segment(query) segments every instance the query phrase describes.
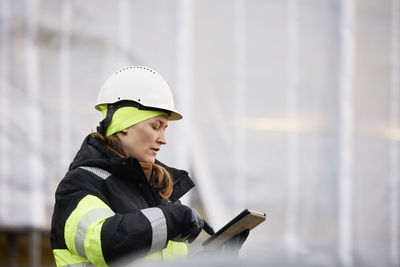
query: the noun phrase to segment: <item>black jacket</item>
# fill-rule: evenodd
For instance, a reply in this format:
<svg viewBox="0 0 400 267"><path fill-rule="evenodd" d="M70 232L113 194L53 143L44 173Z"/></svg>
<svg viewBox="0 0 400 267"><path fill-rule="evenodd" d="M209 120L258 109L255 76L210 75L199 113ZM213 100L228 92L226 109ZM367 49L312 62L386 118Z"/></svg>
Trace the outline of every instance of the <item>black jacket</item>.
<svg viewBox="0 0 400 267"><path fill-rule="evenodd" d="M110 207L115 214L104 222L101 232L101 239L102 251L105 261L109 262L126 254L149 250L152 240L151 226L149 222L139 211L146 208L168 204L150 185L139 162L134 158L121 158L109 149L102 143L89 135L84 141L70 166L69 170L58 186L56 193L56 200L52 219L51 232L51 245L53 249L67 249L64 237L64 229L66 221L81 199L89 194L97 197ZM174 181L173 192L168 202L175 202L195 185L186 171L170 168L161 163L157 162L168 170ZM103 179L93 173L81 168L82 166L89 167L98 167L112 174L107 179Z"/></svg>

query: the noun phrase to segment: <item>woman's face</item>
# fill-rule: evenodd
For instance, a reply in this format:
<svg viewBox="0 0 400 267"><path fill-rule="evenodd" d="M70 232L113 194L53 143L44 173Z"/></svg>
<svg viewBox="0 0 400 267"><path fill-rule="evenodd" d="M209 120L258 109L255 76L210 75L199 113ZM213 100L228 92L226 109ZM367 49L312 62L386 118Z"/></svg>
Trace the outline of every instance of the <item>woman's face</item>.
<svg viewBox="0 0 400 267"><path fill-rule="evenodd" d="M155 158L162 145L166 144L165 132L168 125L167 115L159 115L136 124L122 131L117 134L122 143L123 149L128 157L135 157L139 162L153 163L155 162Z"/></svg>

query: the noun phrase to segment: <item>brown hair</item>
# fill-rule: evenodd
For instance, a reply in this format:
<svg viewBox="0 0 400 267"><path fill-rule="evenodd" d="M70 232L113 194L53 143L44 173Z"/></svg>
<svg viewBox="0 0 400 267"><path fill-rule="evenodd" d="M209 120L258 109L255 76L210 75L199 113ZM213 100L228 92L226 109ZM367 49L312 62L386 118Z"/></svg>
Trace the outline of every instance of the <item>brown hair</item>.
<svg viewBox="0 0 400 267"><path fill-rule="evenodd" d="M171 176L167 170L163 167L157 164L152 164L152 172L147 175L146 170L144 170L147 178L150 184L155 191L158 192L163 199L168 199L172 193L173 189L173 181ZM90 136L100 141L108 147L112 151L122 158L126 158L127 156L125 152L123 151L122 144L120 140L116 134L110 136L106 136L102 134L97 132L93 132ZM145 164L141 164L142 168L145 168Z"/></svg>

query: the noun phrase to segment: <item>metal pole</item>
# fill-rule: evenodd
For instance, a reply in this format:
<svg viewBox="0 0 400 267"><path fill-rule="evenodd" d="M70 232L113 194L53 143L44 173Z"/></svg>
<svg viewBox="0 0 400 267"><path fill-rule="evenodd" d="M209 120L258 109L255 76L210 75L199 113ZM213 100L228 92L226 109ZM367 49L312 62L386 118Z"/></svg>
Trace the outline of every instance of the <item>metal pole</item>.
<svg viewBox="0 0 400 267"><path fill-rule="evenodd" d="M3 0L1 3L1 16L3 20L0 24L0 28L1 40L3 40L0 47L0 62L1 66L0 85L0 113L2 118L0 121L0 174L0 223L6 223L8 216L9 201L10 197L8 187L8 183L10 172L10 164L9 155L10 149L8 133L9 125L9 107L8 103L9 99L9 88L8 84L9 76L9 64L8 60L9 50L9 40L11 35L9 32L9 23L13 21L9 19L10 9L8 0Z"/></svg>
<svg viewBox="0 0 400 267"><path fill-rule="evenodd" d="M246 16L246 2L243 0L236 0L234 12L235 16L234 25L234 87L234 116L236 121L243 121L246 116L246 108L245 104L246 94ZM234 125L234 157L234 191L235 201L234 205L236 212L244 208L245 208L246 196L246 157L246 129L236 122Z"/></svg>
<svg viewBox="0 0 400 267"><path fill-rule="evenodd" d="M29 232L29 254L30 264L29 266L35 267L39 267L41 262L40 254L41 248L40 232L37 228L32 228Z"/></svg>
<svg viewBox="0 0 400 267"><path fill-rule="evenodd" d="M43 227L44 223L44 204L42 188L43 175L44 175L41 155L42 147L42 118L40 100L39 71L38 53L36 48L37 40L37 30L38 0L27 0L26 17L27 32L26 41L26 83L28 103L27 102L28 114L28 126L26 126L28 142L28 173L30 184L29 189L30 191L27 206L30 206L30 223L29 224L32 228L31 235L30 248L31 262L30 266L37 267L40 262L40 253L38 253L38 246L40 249L40 244L37 237L36 229Z"/></svg>
<svg viewBox="0 0 400 267"><path fill-rule="evenodd" d="M70 134L71 124L70 119L71 115L70 110L70 36L71 14L71 0L63 0L61 10L61 34L60 57L60 123L60 169L61 173L65 172L71 159L70 156L71 138Z"/></svg>
<svg viewBox="0 0 400 267"><path fill-rule="evenodd" d="M299 189L299 145L299 138L298 133L295 128L294 130L288 130L287 136L288 174L288 200L286 212L286 220L285 241L289 258L293 260L295 258L298 248L298 237L297 233L298 215ZM287 113L288 121L294 122L297 116L298 96L298 0L288 0L287 15L287 70L288 75L287 82Z"/></svg>
<svg viewBox="0 0 400 267"><path fill-rule="evenodd" d="M193 164L192 167L197 177L196 182L198 185L200 196L204 204L205 210L208 216L209 222L215 227L222 226L229 218L222 200L213 180L213 176L209 164L209 158L202 144L201 136L197 135L196 131L191 123L193 117L191 99L192 95L193 55L193 45L194 19L195 1L191 0L180 0L178 3L178 46L182 54L178 54L178 87L180 93L187 89L183 96L179 96L180 101L189 100L186 104L182 103L184 112L189 112L188 114L184 113L186 124L186 128L189 132L187 141L191 147L191 151L196 151L190 157L191 161L186 164ZM184 156L184 151L180 152ZM188 88L183 87L188 85Z"/></svg>
<svg viewBox="0 0 400 267"><path fill-rule="evenodd" d="M340 88L339 105L340 114L339 135L339 193L338 197L339 201L339 237L338 252L339 258L342 264L347 267L353 265L353 246L352 215L353 209L352 205L353 185L353 155L354 113L353 108L354 64L354 48L355 44L354 37L354 0L341 0L340 34L341 38L340 43L341 47L340 66Z"/></svg>
<svg viewBox="0 0 400 267"><path fill-rule="evenodd" d="M130 31L130 21L131 13L130 9L131 1L127 0L119 0L118 4L118 29L119 59L119 68L124 67L129 64L125 51L130 51L131 38Z"/></svg>
<svg viewBox="0 0 400 267"><path fill-rule="evenodd" d="M400 151L399 147L400 139L399 135L400 129L400 108L399 104L400 100L400 23L400 0L392 0L391 41L391 84L390 93L391 97L390 110L390 123L391 129L390 152L390 204L390 258L392 266L400 266L400 203Z"/></svg>
<svg viewBox="0 0 400 267"><path fill-rule="evenodd" d="M193 60L193 32L194 28L193 21L193 1L190 0L177 1L177 41L176 54L177 52L176 92L175 96L184 116L184 120L176 125L177 129L176 135L179 142L176 142L176 146L177 164L183 168L189 170L191 167L191 159L189 154L188 147L193 140L192 131L193 127L192 122L192 104ZM183 197L182 201L186 203L190 202L191 193L190 192Z"/></svg>
<svg viewBox="0 0 400 267"><path fill-rule="evenodd" d="M28 145L28 164L30 179L30 191L31 199L28 205L31 205L31 217L32 226L37 227L42 226L44 216L43 197L41 194L43 170L41 155L42 147L42 118L40 101L39 70L38 54L36 49L37 25L37 8L38 4L37 0L29 0L27 3L27 21L26 54L26 83L28 102L27 106L28 110L28 120L29 126L26 128L29 147Z"/></svg>

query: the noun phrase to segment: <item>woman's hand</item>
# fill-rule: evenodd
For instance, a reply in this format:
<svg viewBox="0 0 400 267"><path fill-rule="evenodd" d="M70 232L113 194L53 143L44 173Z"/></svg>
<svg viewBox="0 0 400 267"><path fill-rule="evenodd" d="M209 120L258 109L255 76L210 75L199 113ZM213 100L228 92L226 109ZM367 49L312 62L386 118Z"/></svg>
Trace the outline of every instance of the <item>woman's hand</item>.
<svg viewBox="0 0 400 267"><path fill-rule="evenodd" d="M202 230L204 226L204 221L197 211L193 208L191 208L192 212L191 213L190 228L185 231L187 232L182 233L181 238L185 241L189 241L187 242L192 243L198 236Z"/></svg>
<svg viewBox="0 0 400 267"><path fill-rule="evenodd" d="M160 209L164 212L167 222L168 240L171 240L179 236L182 240L188 241L190 243L194 241L198 236L202 230L204 226L204 220L195 209L186 206L181 204L170 204L166 205L160 206Z"/></svg>

